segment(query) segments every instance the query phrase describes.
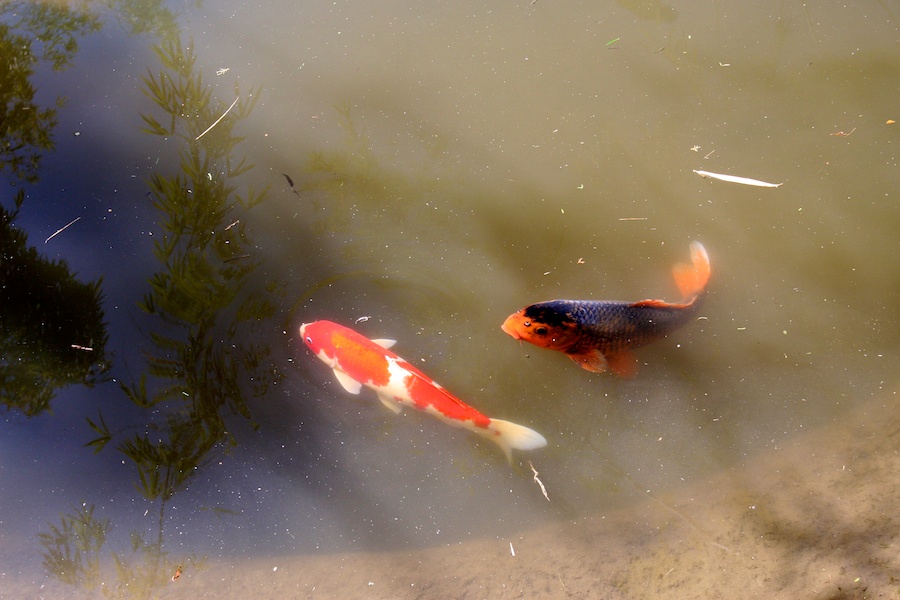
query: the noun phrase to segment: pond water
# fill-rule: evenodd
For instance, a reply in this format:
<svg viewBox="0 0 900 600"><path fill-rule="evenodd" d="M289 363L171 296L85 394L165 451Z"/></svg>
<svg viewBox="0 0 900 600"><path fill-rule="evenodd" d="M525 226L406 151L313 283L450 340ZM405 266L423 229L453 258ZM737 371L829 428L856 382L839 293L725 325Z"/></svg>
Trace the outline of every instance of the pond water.
<svg viewBox="0 0 900 600"><path fill-rule="evenodd" d="M897 375L900 225L898 152L899 10L879 0L823 7L796 2L522 2L499 5L399 2L262 3L111 0L104 3L0 3L3 119L0 286L0 398L7 408L0 427L0 597L523 597L890 597L898 588ZM506 316L533 302L552 299L679 300L670 272L696 239L709 251L713 271L699 319L639 352L638 373L629 379L582 370L563 355L517 342L499 330ZM413 410L394 416L367 390L350 396L299 340L299 324L321 319L342 323L371 338L397 339L393 350L485 414L533 427L549 440L546 449L514 453L511 465L490 442ZM779 495L784 487L835 509L813 513ZM854 457L854 489L866 490L865 502L833 478ZM780 184L762 187L701 176L695 170ZM700 551L692 579L669 585L693 564L676 557ZM727 537L735 531L760 543L750 549Z"/></svg>

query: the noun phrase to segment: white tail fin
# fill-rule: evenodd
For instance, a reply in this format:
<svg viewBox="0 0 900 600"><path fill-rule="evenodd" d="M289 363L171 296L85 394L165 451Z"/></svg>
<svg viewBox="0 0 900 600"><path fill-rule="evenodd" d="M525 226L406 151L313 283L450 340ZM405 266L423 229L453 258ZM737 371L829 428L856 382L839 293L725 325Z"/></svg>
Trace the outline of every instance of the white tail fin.
<svg viewBox="0 0 900 600"><path fill-rule="evenodd" d="M541 434L527 427L503 420L492 419L487 430L480 430L481 433L499 445L506 455L507 459L511 464L511 449L530 450L541 448L547 445L547 441Z"/></svg>

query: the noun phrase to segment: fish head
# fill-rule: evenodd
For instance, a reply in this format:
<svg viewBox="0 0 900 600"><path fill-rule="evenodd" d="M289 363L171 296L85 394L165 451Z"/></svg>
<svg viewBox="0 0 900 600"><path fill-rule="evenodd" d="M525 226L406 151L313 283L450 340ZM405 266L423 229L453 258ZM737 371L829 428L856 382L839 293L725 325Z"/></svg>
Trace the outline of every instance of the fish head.
<svg viewBox="0 0 900 600"><path fill-rule="evenodd" d="M330 362L328 358L333 358L335 354L332 341L332 335L335 328L340 326L328 321L317 321L315 322L302 324L299 331L301 338L311 352L326 363Z"/></svg>
<svg viewBox="0 0 900 600"><path fill-rule="evenodd" d="M567 313L556 308L553 302L545 302L532 305L510 315L501 326L502 330L516 340L528 342L536 346L544 348L564 351L573 346L578 340L577 322Z"/></svg>

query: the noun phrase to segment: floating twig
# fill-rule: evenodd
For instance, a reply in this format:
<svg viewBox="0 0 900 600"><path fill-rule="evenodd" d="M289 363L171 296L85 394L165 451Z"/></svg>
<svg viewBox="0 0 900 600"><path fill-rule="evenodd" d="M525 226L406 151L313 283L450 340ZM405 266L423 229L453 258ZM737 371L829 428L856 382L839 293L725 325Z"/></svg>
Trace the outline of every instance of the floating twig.
<svg viewBox="0 0 900 600"><path fill-rule="evenodd" d="M45 240L45 244L69 227L82 218L79 216L71 221L67 224L55 232Z"/></svg>
<svg viewBox="0 0 900 600"><path fill-rule="evenodd" d="M712 178L724 181L746 185L761 187L780 187L784 183L778 183L776 184L748 178L710 172L699 170L693 170L693 172L705 178Z"/></svg>
<svg viewBox="0 0 900 600"><path fill-rule="evenodd" d="M240 97L237 97L228 109L211 125L203 132L195 138L195 141L199 140L202 137L217 125L233 108L237 103Z"/></svg>
<svg viewBox="0 0 900 600"><path fill-rule="evenodd" d="M832 136L848 137L849 136L856 131L856 127L853 128L853 129L848 132L840 131L830 134Z"/></svg>
<svg viewBox="0 0 900 600"><path fill-rule="evenodd" d="M300 197L300 195L297 191L294 186L294 183L291 177L286 174L282 173L288 183L290 188L294 194Z"/></svg>
<svg viewBox="0 0 900 600"><path fill-rule="evenodd" d="M70 347L74 349L83 351L92 352L93 348L91 347L83 346L76 344L71 344Z"/></svg>
<svg viewBox="0 0 900 600"><path fill-rule="evenodd" d="M533 465L532 461L529 461L529 465L534 474L533 479L539 486L545 499L550 500L547 493L546 489L544 485L541 481L538 476L538 472Z"/></svg>

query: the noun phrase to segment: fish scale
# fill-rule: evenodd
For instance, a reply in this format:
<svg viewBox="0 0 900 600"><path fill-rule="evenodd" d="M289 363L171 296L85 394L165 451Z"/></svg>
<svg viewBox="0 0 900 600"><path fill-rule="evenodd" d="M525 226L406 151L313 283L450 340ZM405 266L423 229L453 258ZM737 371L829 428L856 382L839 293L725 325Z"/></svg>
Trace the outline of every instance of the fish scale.
<svg viewBox="0 0 900 600"><path fill-rule="evenodd" d="M645 300L637 302L574 300L554 300L533 304L509 316L501 326L502 330L515 339L564 353L586 370L600 372L610 369L621 377L634 375L636 360L631 351L666 335L695 318L710 276L709 256L700 242L694 242L690 245L692 264L678 264L672 269L675 281L684 298L681 303L669 303L662 300Z"/></svg>
<svg viewBox="0 0 900 600"><path fill-rule="evenodd" d="M581 330L576 340L562 351L570 353L577 353L596 348L605 353L643 346L663 336L693 319L702 304L698 301L688 305L667 304L662 301L651 300L634 303L617 301L558 300L534 304L526 309L525 316L542 323L552 319L551 315L562 316L557 320L561 324L567 322Z"/></svg>

